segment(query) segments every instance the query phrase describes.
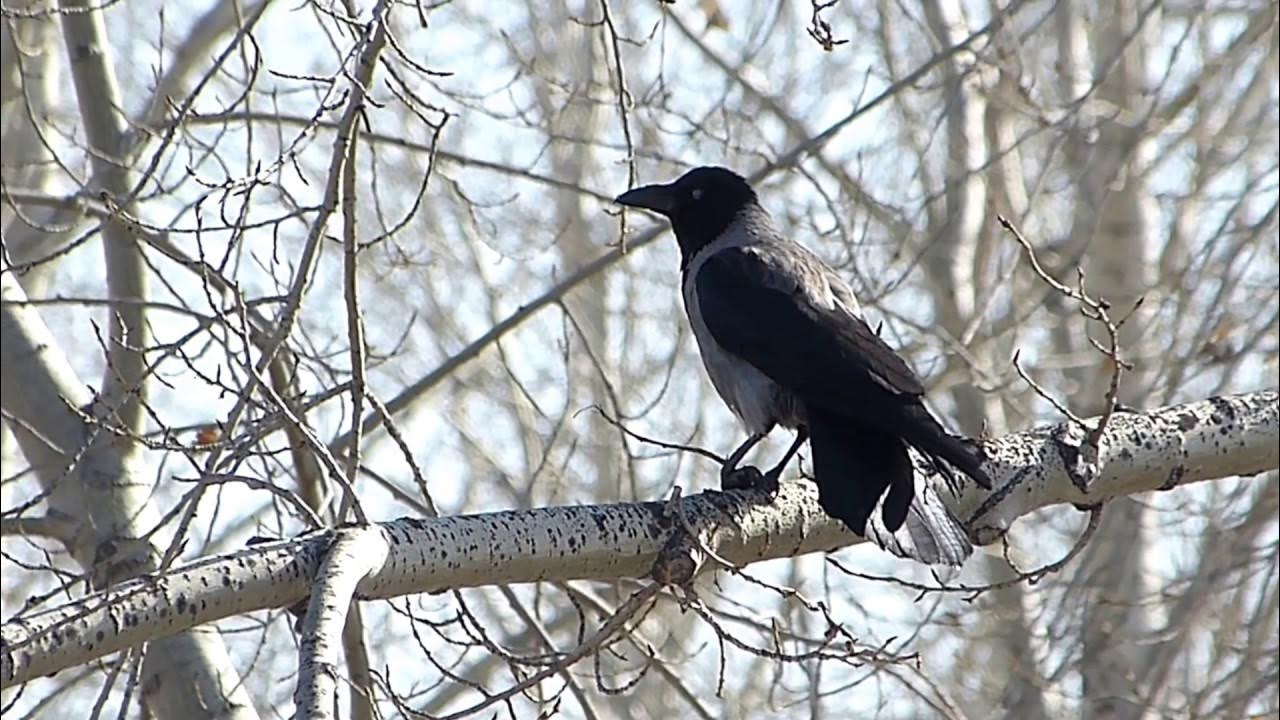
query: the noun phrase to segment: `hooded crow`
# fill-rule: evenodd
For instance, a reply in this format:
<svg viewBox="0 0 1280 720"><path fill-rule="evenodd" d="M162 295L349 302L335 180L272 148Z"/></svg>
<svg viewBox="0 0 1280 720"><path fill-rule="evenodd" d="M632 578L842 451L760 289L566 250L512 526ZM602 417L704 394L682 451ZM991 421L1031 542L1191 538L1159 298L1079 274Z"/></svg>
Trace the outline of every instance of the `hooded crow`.
<svg viewBox="0 0 1280 720"><path fill-rule="evenodd" d="M849 284L817 256L781 234L749 183L735 172L719 167L698 167L670 184L638 187L616 198L619 204L653 210L670 220L681 254L683 299L706 370L717 392L750 434L726 461L721 474L723 488L754 486L775 493L784 467L808 438L821 507L856 533L868 538L868 523L879 504L884 534L874 522L869 536L894 553L929 563L961 564L971 551L966 532L914 468L907 448L911 447L953 482L955 467L985 488L992 484L982 465L985 455L976 442L949 434L922 403L924 389L918 377L864 320ZM776 466L763 475L754 467L738 467L739 461L776 425L797 429L796 439ZM892 536L906 524L908 544Z"/></svg>

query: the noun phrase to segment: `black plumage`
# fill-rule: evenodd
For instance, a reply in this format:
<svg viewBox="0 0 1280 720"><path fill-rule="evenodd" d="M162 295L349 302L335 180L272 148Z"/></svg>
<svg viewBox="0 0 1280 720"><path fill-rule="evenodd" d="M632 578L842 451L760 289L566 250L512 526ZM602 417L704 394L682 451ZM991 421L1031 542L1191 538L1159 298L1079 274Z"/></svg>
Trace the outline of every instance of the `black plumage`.
<svg viewBox="0 0 1280 720"><path fill-rule="evenodd" d="M924 388L913 371L864 320L851 290L835 271L809 251L781 235L746 180L723 168L696 168L672 184L641 187L619 196L619 203L652 209L670 218L681 250L685 305L709 375L719 394L751 434L726 465L723 477L727 484L738 482L738 459L777 424L798 429L797 441L778 465L759 479L774 484L788 460L806 437L810 442L820 501L827 513L844 521L856 534L868 535L868 520L879 503L884 527L892 534L905 524L917 549L904 552L927 562L961 562L970 550L962 528L936 498L923 498L910 513L918 488L907 446L913 447L948 476L953 466L983 486L990 487L979 444L949 434L923 405Z"/></svg>

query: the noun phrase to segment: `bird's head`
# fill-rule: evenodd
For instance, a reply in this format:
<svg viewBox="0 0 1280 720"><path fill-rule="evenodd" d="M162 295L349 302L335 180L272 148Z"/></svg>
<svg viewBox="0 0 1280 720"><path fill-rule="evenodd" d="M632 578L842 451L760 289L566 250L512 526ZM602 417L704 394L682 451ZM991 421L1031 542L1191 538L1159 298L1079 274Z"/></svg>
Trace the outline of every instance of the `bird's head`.
<svg viewBox="0 0 1280 720"><path fill-rule="evenodd" d="M616 202L628 206L649 209L669 218L683 254L688 258L721 235L734 221L744 209L757 206L757 197L747 180L735 173L723 167L697 167L671 183L650 185L635 188L617 197Z"/></svg>

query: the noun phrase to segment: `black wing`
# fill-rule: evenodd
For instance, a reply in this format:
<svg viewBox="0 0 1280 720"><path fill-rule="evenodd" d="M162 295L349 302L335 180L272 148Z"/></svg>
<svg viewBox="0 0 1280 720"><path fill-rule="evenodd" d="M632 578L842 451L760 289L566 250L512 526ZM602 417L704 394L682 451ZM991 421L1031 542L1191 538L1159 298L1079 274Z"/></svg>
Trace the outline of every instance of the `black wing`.
<svg viewBox="0 0 1280 720"><path fill-rule="evenodd" d="M789 252L790 248L736 248L716 252L698 270L695 286L702 318L713 337L724 349L745 360L805 401L862 415L876 412L875 399L917 400L925 391L914 371L862 320L839 307L824 308L812 301L803 288L805 283L826 282L824 268L805 252Z"/></svg>

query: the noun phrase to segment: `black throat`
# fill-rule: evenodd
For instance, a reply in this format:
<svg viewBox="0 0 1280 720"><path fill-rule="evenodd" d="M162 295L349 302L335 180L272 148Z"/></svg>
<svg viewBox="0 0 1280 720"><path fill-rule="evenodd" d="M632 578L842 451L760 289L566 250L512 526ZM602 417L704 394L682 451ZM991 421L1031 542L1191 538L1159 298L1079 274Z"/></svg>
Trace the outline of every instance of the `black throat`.
<svg viewBox="0 0 1280 720"><path fill-rule="evenodd" d="M687 211L678 212L669 217L681 254L681 270L685 269L694 256L702 249L715 241L739 221L740 216L759 206L753 197L744 204L732 206L717 203L704 207L691 208Z"/></svg>

